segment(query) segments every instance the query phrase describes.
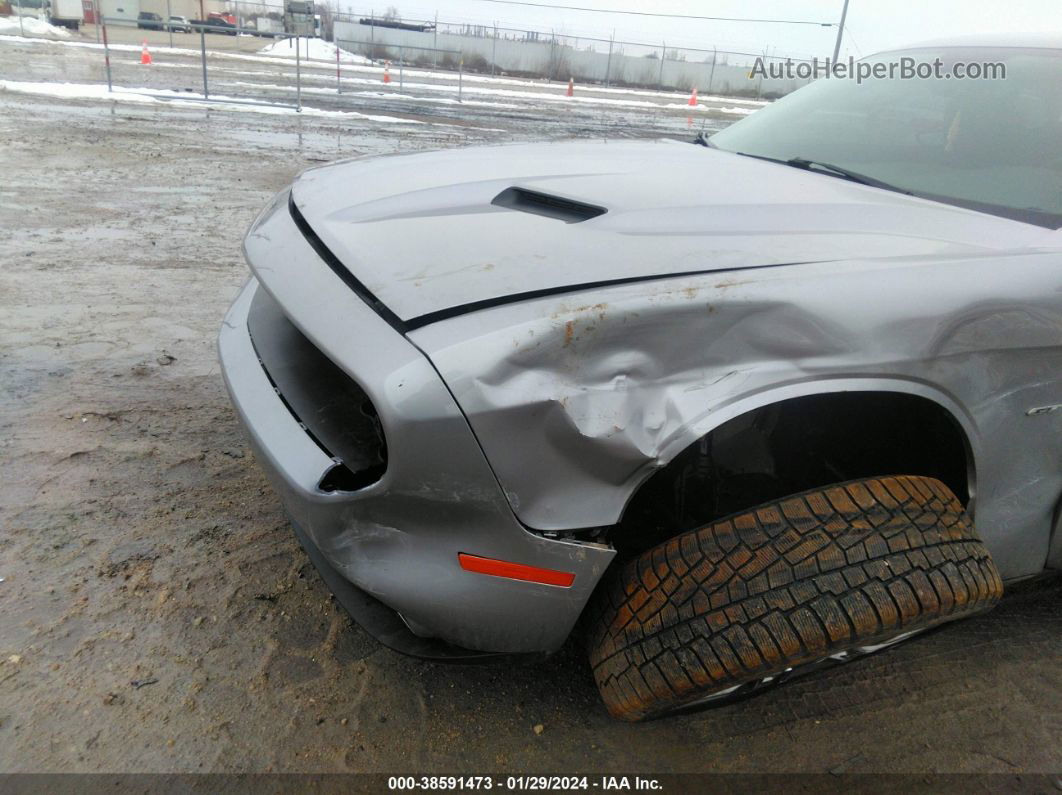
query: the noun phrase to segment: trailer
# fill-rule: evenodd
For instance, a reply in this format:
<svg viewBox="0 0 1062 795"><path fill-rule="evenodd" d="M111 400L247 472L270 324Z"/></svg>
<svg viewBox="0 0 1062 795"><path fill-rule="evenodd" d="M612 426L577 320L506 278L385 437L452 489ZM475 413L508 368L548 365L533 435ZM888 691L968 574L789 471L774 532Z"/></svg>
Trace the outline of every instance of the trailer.
<svg viewBox="0 0 1062 795"><path fill-rule="evenodd" d="M65 27L77 31L83 19L84 10L82 0L48 0L47 5L48 21L53 25Z"/></svg>

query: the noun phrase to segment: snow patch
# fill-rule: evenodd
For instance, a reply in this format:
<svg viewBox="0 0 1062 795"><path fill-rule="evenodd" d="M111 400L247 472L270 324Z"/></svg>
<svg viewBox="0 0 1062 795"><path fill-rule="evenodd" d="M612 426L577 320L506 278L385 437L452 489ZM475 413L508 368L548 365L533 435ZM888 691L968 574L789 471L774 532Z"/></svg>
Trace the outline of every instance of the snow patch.
<svg viewBox="0 0 1062 795"><path fill-rule="evenodd" d="M749 115L759 108L749 108L726 106L710 106L699 103L691 106L687 103L677 104L672 103L660 106L670 109L679 110L685 109L690 112L699 111L737 115Z"/></svg>
<svg viewBox="0 0 1062 795"><path fill-rule="evenodd" d="M372 61L362 56L346 52L338 48L333 44L318 38L299 38L299 57L308 60L323 60L335 63L338 50L340 62L348 64L371 65ZM296 55L296 42L294 38L277 40L257 51L259 55L290 58L294 59Z"/></svg>
<svg viewBox="0 0 1062 795"><path fill-rule="evenodd" d="M30 16L22 16L21 29L26 35L56 38L69 38L71 34L70 29L53 25L36 17ZM0 34L20 35L20 23L17 16L0 17Z"/></svg>

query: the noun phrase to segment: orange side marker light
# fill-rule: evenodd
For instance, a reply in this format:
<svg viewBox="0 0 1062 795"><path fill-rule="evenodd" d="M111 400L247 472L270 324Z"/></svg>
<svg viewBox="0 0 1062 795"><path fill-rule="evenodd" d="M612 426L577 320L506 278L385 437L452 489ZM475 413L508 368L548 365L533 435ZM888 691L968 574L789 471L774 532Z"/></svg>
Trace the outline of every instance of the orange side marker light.
<svg viewBox="0 0 1062 795"><path fill-rule="evenodd" d="M569 587L573 584L575 577L574 573L553 570L477 556L459 552L458 556L461 567L465 570L483 574L518 580L564 587Z"/></svg>

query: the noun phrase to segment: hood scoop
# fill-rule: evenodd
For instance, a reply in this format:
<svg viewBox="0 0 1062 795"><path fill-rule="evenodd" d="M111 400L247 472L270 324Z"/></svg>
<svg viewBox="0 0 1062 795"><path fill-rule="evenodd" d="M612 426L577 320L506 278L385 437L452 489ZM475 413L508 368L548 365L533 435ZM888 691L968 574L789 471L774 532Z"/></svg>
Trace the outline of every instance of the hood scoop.
<svg viewBox="0 0 1062 795"><path fill-rule="evenodd" d="M500 207L559 220L569 223L577 223L597 217L607 212L606 208L588 204L557 196L516 187L510 187L498 194L491 202L492 206Z"/></svg>

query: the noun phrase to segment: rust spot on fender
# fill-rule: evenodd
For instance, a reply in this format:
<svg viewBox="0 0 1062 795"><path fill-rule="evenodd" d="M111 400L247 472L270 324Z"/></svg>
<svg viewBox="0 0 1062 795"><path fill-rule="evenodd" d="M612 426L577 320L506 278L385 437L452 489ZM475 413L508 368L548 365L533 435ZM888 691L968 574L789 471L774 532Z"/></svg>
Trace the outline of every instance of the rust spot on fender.
<svg viewBox="0 0 1062 795"><path fill-rule="evenodd" d="M575 326L574 320L569 320L565 322L564 341L564 347L568 347L572 342L574 338Z"/></svg>

